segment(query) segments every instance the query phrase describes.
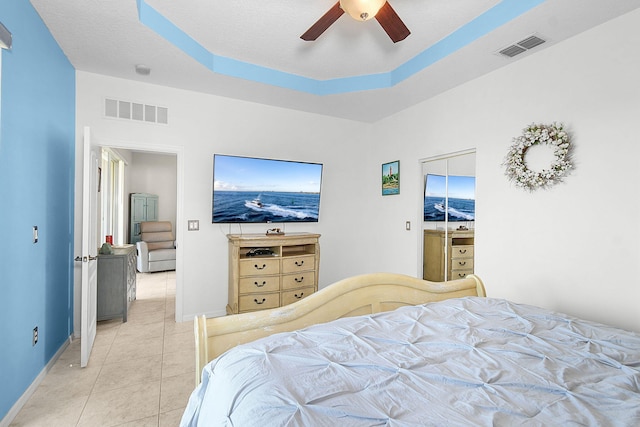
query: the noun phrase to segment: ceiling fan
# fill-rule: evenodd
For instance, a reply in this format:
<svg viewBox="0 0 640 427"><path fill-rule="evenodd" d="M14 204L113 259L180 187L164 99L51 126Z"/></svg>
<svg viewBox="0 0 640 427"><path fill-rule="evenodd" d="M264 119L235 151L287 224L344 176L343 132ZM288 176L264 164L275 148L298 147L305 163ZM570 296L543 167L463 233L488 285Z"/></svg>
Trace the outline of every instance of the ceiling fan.
<svg viewBox="0 0 640 427"><path fill-rule="evenodd" d="M396 12L386 0L340 0L305 32L300 38L306 41L314 41L339 18L346 12L352 17L359 21L365 21L375 17L379 23L394 43L403 40L411 33Z"/></svg>

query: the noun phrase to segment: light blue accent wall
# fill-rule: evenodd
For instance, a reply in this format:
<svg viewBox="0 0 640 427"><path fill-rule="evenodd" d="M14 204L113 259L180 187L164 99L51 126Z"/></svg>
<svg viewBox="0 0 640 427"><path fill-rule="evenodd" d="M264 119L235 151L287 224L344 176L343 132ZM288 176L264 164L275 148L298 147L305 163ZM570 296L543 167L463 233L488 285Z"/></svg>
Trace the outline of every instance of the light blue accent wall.
<svg viewBox="0 0 640 427"><path fill-rule="evenodd" d="M0 420L4 417L73 332L73 226L75 147L75 71L31 4L25 0L1 0L0 5L0 21L13 33L13 46L10 51L2 50L0 140ZM38 325L40 342L32 346L32 331ZM39 242L34 244L32 238L32 226L39 226Z"/></svg>

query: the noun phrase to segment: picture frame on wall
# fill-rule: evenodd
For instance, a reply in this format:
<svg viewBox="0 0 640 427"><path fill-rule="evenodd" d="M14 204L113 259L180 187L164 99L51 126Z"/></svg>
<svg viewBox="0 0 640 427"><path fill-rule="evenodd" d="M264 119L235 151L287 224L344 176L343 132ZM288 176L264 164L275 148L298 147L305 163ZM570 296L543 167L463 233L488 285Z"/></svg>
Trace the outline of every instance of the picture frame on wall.
<svg viewBox="0 0 640 427"><path fill-rule="evenodd" d="M400 193L400 160L394 161L382 164L382 196L392 195L396 195Z"/></svg>

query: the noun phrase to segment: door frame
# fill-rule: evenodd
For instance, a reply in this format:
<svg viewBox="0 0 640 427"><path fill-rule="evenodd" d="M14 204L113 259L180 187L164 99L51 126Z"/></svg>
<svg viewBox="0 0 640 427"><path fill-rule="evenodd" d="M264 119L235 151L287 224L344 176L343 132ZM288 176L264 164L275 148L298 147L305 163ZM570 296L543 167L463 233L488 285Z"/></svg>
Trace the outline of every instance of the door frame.
<svg viewBox="0 0 640 427"><path fill-rule="evenodd" d="M152 153L176 154L176 187L177 191L176 198L176 224L175 228L176 248L176 290L175 313L175 322L183 322L183 306L184 256L183 246L184 236L184 230L180 225L185 223L184 216L184 146L151 144L134 141L102 138L93 131L92 136L92 145L100 147L108 147L117 149L130 150ZM76 274L74 282L74 320L74 337L80 338L80 327L79 320L81 308L81 281ZM81 161L83 156L76 157L76 162ZM79 207L76 200L76 210L82 209L81 204ZM79 211L76 215L78 218Z"/></svg>

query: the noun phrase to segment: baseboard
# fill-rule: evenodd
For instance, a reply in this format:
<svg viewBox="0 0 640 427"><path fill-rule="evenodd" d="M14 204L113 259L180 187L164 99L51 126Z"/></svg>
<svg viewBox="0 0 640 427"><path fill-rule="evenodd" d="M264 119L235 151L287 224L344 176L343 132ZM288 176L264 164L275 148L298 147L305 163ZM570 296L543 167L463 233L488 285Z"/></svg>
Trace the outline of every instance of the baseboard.
<svg viewBox="0 0 640 427"><path fill-rule="evenodd" d="M0 427L8 427L18 414L19 412L33 394L37 388L44 379L46 375L51 369L70 344L72 340L72 335L63 344L38 375L31 384L25 391L0 422Z"/></svg>

